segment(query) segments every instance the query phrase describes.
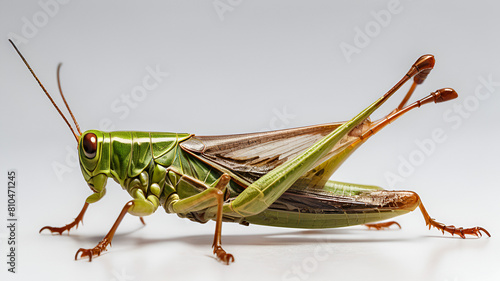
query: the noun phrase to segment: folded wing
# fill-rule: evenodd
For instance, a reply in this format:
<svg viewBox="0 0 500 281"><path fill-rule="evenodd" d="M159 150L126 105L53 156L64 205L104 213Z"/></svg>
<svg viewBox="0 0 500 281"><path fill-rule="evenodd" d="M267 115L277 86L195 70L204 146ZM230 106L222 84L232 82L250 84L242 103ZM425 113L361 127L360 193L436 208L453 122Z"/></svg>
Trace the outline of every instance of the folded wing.
<svg viewBox="0 0 500 281"><path fill-rule="evenodd" d="M186 141L181 143L181 147L201 160L209 164L214 163L231 171L247 181L251 183L283 163L295 157L344 123L338 122L276 131L257 133L217 136L195 136ZM334 155L336 151L340 151L344 147L350 145L361 133L364 127L369 126L370 121L366 120L365 122L352 131L337 144L328 155L318 162L317 166Z"/></svg>

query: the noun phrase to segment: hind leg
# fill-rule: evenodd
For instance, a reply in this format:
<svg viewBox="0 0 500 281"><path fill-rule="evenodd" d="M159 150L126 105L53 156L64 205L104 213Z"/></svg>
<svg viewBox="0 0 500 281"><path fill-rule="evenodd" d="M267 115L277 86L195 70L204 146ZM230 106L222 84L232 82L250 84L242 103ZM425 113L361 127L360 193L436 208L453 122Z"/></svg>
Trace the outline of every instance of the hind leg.
<svg viewBox="0 0 500 281"><path fill-rule="evenodd" d="M442 233L447 232L453 235L457 234L462 238L466 238L466 235L472 235L477 237L481 237L483 233L491 237L490 233L485 228L477 226L468 228L460 227L456 227L453 225L447 225L437 221L433 218L431 218L424 206L418 194L414 192L406 191L385 191L375 191L367 194L366 198L370 198L369 200L373 202L380 202L381 206L379 210L390 209L394 211L403 210L408 210L413 211L418 206L423 216L425 221L429 228L434 227L440 230ZM367 226L370 228L380 229L387 228L394 224L400 225L395 222L383 222L385 223L368 224Z"/></svg>
<svg viewBox="0 0 500 281"><path fill-rule="evenodd" d="M456 234L465 239L467 235L473 235L477 237L482 237L482 232L491 237L490 233L482 227L477 227L479 226L469 228L457 227L453 225L446 225L430 217L423 205L421 201L420 202L419 207L427 225L430 227L428 228L434 227L442 231L442 233L447 232L452 235Z"/></svg>

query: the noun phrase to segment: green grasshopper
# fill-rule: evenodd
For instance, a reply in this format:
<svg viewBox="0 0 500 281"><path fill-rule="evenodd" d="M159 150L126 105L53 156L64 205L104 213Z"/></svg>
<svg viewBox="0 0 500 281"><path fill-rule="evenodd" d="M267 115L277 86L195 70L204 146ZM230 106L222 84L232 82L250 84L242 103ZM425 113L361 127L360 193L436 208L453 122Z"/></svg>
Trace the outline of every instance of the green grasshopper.
<svg viewBox="0 0 500 281"><path fill-rule="evenodd" d="M107 132L91 130L82 133L62 93L59 76L60 64L57 71L57 77L60 93L74 121L78 134L73 129L15 45L10 41L47 96L70 128L77 142L80 165L83 177L94 194L87 197L82 210L73 222L62 227L43 227L40 232L46 229L59 234L76 226L81 222L89 204L99 201L106 193L106 181L111 177L134 198L126 203L113 226L107 234L94 248L78 250L74 259L88 257L90 261L107 249L120 222L127 213L141 217L151 215L161 206L168 213L174 213L183 218L202 223L212 220L217 221L212 248L218 259L227 264L234 261L233 255L226 252L221 245L221 222L234 222L246 225L252 224L296 228L331 228L365 224L370 228L382 229L398 223L393 222L373 223L411 212L419 207L427 225L463 238L467 235L482 236L482 232L491 236L483 227L464 228L440 223L430 217L417 194L411 191L389 191L377 186L355 184L328 180L331 176L348 157L369 138L391 122L410 110L431 102L438 103L456 98L457 94L453 89L447 88L438 90L408 106L405 105L418 84L423 82L433 67L435 62L433 55L425 55L419 58L401 80L385 94L349 121L259 133L219 136L200 136L184 133L138 132L133 131ZM406 82L413 78L413 84L400 105L384 118L374 122L370 121L369 116Z"/></svg>

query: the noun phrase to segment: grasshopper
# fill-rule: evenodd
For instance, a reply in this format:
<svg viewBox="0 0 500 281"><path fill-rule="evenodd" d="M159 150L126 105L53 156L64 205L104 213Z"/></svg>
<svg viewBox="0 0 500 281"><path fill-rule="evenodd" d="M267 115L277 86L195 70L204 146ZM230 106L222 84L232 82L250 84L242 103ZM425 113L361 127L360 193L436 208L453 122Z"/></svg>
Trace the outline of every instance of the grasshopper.
<svg viewBox="0 0 500 281"><path fill-rule="evenodd" d="M187 133L137 132L133 131L107 132L89 130L82 133L63 95L59 78L60 64L57 70L59 91L76 127L77 134L12 41L13 46L74 135L77 142L80 165L83 176L93 193L86 198L83 208L73 222L62 227L43 226L40 232L46 229L52 233L62 233L78 226L90 204L97 202L105 195L108 177L114 180L134 198L126 203L114 224L104 238L94 248L81 248L76 252L75 259L87 257L90 261L108 248L123 217L128 213L140 217L151 215L161 206L165 211L202 224L210 220L216 220L215 233L212 246L213 252L219 260L227 264L234 262L234 256L221 247L221 232L222 222L233 222L245 225L254 224L282 227L315 229L341 227L364 224L371 228L382 229L398 223L394 222L374 223L408 213L419 207L427 225L460 237L490 235L483 227L462 228L443 224L430 217L416 192L408 191L389 191L377 186L348 183L330 180L331 176L356 149L384 127L407 112L428 103L440 103L456 98L458 94L452 89L445 87L409 105L405 105L417 86L423 82L435 64L433 55L421 56L399 82L385 94L347 122L340 122L267 132L219 136L199 136ZM395 93L403 84L413 78L413 84L399 106L383 118L374 122L370 121L369 116Z"/></svg>

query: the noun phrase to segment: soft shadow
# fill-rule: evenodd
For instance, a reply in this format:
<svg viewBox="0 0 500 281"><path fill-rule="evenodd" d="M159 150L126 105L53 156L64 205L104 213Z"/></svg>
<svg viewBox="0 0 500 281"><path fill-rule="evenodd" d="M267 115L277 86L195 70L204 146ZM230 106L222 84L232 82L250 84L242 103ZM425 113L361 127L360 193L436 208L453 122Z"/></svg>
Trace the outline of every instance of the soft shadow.
<svg viewBox="0 0 500 281"><path fill-rule="evenodd" d="M488 247L490 239L485 235L487 237L470 237L469 235L466 240L458 236L440 235L432 235L423 238L428 239L434 239L438 238L445 239L456 239L464 241L464 243L460 243L459 247L454 243L448 243L435 247L431 253L430 253L426 269L426 274L429 279L435 276L438 270L441 265L441 261L445 259L446 256L453 255L458 252L462 252L466 249L475 249ZM477 239L481 239L480 243L467 243L467 240L475 240Z"/></svg>
<svg viewBox="0 0 500 281"><path fill-rule="evenodd" d="M365 233L374 231L370 230L356 229L327 229L323 230L290 230L290 232L270 234L253 234L223 235L223 245L262 245L273 246L303 244L316 244L320 242L327 243L371 243L407 241L412 241L420 239L422 237L398 238L382 238L379 236L367 239ZM146 245L175 242L181 242L192 245L205 245L212 242L213 238L213 234L173 236L175 237L157 238L125 237L143 228L142 227L123 233L116 234L113 240L114 244L120 241L125 241L138 247ZM76 241L83 243L90 243L101 240L105 235L100 236L78 235L70 235L70 237ZM316 235L322 235L322 238L314 237ZM344 237L334 237L342 234ZM349 235L348 239L344 236ZM324 236L330 236L325 239Z"/></svg>

